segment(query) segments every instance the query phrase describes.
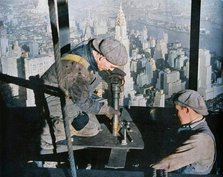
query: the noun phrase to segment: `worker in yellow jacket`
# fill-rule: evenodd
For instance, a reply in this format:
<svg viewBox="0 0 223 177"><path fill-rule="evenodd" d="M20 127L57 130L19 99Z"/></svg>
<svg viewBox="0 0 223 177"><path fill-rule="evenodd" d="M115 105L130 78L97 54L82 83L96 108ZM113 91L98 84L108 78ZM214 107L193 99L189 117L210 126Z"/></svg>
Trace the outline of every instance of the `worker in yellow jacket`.
<svg viewBox="0 0 223 177"><path fill-rule="evenodd" d="M100 130L100 125L95 115L100 114L100 115L104 114L111 119L114 114L120 114L119 111L115 110L104 101L98 99L94 99L92 96L96 88L100 83L102 79L98 72L101 71L111 71L126 64L128 59L128 55L125 46L117 40L109 38L101 39L103 38L96 38L85 42L83 42L78 45L67 54L63 56L61 61L62 67L61 76L62 74L62 89L67 93L67 104L68 116L71 123L71 134L78 136L88 137L97 135ZM57 142L65 138L64 129L59 98L49 95L46 96L54 128L56 139ZM41 77L46 85L54 86L58 87L56 68L56 64L53 64ZM53 147L48 125L45 125L41 140L41 146L45 149L52 149Z"/></svg>

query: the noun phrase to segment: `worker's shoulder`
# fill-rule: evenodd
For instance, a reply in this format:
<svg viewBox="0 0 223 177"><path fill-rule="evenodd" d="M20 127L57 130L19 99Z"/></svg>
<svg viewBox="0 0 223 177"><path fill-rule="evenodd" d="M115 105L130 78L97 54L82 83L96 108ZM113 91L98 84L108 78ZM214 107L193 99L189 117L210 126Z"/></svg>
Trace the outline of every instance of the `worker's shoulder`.
<svg viewBox="0 0 223 177"><path fill-rule="evenodd" d="M90 65L87 60L83 57L79 55L75 54L67 54L62 57L62 61L74 62L81 65L85 68L87 69Z"/></svg>
<svg viewBox="0 0 223 177"><path fill-rule="evenodd" d="M204 132L200 132L198 133L193 135L189 138L187 142L190 142L194 144L197 144L202 147L206 147L212 145L214 146L215 142L215 140L211 135Z"/></svg>

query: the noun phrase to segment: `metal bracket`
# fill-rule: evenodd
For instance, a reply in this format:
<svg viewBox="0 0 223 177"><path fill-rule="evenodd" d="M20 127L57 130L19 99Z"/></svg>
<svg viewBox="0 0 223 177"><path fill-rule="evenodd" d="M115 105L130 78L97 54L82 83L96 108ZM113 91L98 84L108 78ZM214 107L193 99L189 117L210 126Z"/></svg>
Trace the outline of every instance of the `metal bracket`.
<svg viewBox="0 0 223 177"><path fill-rule="evenodd" d="M115 169L124 168L125 166L127 153L128 151L128 149L111 149L111 152L109 158L108 165L104 166L107 168L111 168Z"/></svg>

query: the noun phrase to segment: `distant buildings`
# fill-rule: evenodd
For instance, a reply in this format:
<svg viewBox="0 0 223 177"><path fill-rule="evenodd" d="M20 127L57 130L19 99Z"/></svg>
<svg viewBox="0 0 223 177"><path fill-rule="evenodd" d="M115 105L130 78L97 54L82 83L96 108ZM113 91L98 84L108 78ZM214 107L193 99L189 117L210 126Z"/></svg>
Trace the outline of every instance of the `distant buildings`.
<svg viewBox="0 0 223 177"><path fill-rule="evenodd" d="M6 56L9 50L9 41L7 37L7 32L5 26L4 28L4 24L3 21L0 21L0 57Z"/></svg>
<svg viewBox="0 0 223 177"><path fill-rule="evenodd" d="M51 56L47 55L42 56L40 55L35 58L28 59L28 57L25 61L26 79L29 79L30 76L34 76L38 75L41 76L54 62L54 57L52 54ZM27 96L26 105L29 106L33 106L35 105L34 94L32 90L28 89L27 90Z"/></svg>
<svg viewBox="0 0 223 177"><path fill-rule="evenodd" d="M42 36L40 41L38 38L38 42L29 40L30 39L36 39L34 31L33 33L28 32L24 38L19 38L13 41L14 38L15 37L7 34L7 30L4 25L2 20L0 23L0 71L5 74L16 77L27 79L29 79L29 76L33 76L45 72L54 61L54 57L52 54L52 44L47 46L47 39L46 37L43 46L42 43ZM35 104L33 91L17 85L13 84L9 84L11 90L11 94L12 98L8 98L16 102L8 101L10 106L34 106ZM21 32L18 28L18 34ZM9 32L13 31L13 29L10 29ZM23 29L27 28L25 25ZM40 31L43 29L41 26ZM41 47L38 46L41 44ZM50 48L51 45L51 50Z"/></svg>
<svg viewBox="0 0 223 177"><path fill-rule="evenodd" d="M179 71L171 71L170 69L166 68L163 74L163 84L164 88L163 88L166 98L170 98L173 94L185 89L185 86L180 79L180 75Z"/></svg>
<svg viewBox="0 0 223 177"><path fill-rule="evenodd" d="M1 56L5 56L9 50L9 43L8 39L2 36L0 39L0 54Z"/></svg>
<svg viewBox="0 0 223 177"><path fill-rule="evenodd" d="M154 102L152 106L155 107L165 107L165 93L164 95L163 90L159 91L158 90L155 94Z"/></svg>
<svg viewBox="0 0 223 177"><path fill-rule="evenodd" d="M222 83L223 78L220 76L221 77L217 78L217 82L213 83L212 82L212 74L211 57L209 50L203 49L199 49L199 59L198 66L199 70L198 71L198 91L204 98L206 100L212 99L222 93L223 89L223 81Z"/></svg>
<svg viewBox="0 0 223 177"><path fill-rule="evenodd" d="M88 9L86 14L75 19L70 18L70 31L71 43L75 45L80 42L96 36L109 37L114 37L123 43L127 50L129 55L129 61L123 68L126 74L124 87L120 97L120 105L129 106L144 106L165 107L165 100L172 98L173 94L188 87L189 74L189 58L181 42L171 42L167 33L161 33L158 38L150 35L150 26L143 23L140 28L135 28L130 24L126 20L137 19L134 15L124 13L121 5L118 10L116 6L110 10L113 14L109 14L101 7L100 12L93 12ZM22 8L18 13L18 9L13 9L11 14L6 16L7 26L0 20L0 71L13 76L18 76L27 79L33 75L42 74L54 61L52 53L53 53L50 24L47 5L47 0L38 2L34 7L31 3L28 8ZM198 90L206 100L212 99L223 92L223 82L222 59L218 57L218 61L207 49L199 49ZM26 90L24 98L27 106L31 106L35 105L32 90ZM10 84L14 96L18 98L20 93L18 86ZM144 9L144 2L139 4L140 9ZM110 1L110 5L114 5L114 1ZM147 24L156 24L152 21ZM140 18L142 23L144 19Z"/></svg>

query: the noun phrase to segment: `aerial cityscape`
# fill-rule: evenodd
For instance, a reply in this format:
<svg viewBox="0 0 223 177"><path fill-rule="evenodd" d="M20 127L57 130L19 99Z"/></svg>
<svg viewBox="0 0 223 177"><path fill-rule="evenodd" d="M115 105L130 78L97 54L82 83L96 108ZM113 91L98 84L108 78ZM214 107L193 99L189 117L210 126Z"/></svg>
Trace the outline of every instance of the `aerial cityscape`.
<svg viewBox="0 0 223 177"><path fill-rule="evenodd" d="M162 0L137 1L129 0L97 0L93 1L81 0L75 1L68 1L69 5L70 41L72 47L81 42L96 37L113 37L124 44L129 54L129 61L124 68L126 74L124 87L121 95L120 104L124 106L140 106L163 107L171 105L171 97L177 92L188 88L189 72L190 16L191 11L190 0L176 1L178 0L170 0L166 1ZM54 61L53 47L48 5L47 0L23 1L16 0L12 1L0 2L0 72L13 76L27 79L31 76L38 75L42 75L51 65ZM223 38L222 33L223 21L219 14L222 13L223 2L219 0L213 0L210 6L207 1L201 5L200 44L198 66L198 92L203 96L207 103L210 110L223 110ZM25 95L17 85L10 84L13 100L8 103L12 106L34 106L35 102L32 90L27 89L23 91ZM183 5L183 2L187 2L187 6ZM23 100L23 105L19 100Z"/></svg>

